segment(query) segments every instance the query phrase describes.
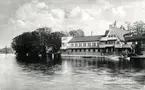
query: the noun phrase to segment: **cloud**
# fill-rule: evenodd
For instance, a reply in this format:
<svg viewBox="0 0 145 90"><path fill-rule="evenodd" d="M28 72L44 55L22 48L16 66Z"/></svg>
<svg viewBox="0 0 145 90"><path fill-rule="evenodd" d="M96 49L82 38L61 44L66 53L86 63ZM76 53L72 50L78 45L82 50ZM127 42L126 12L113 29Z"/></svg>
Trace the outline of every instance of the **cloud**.
<svg viewBox="0 0 145 90"><path fill-rule="evenodd" d="M82 9L79 7L77 7L73 9L72 10L70 13L69 19L70 18L79 20L77 19L79 19L83 21L92 20L94 19L90 14L88 11L90 10ZM92 10L92 12L93 12L93 11Z"/></svg>
<svg viewBox="0 0 145 90"><path fill-rule="evenodd" d="M105 10L113 7L114 5L109 2L108 0L96 0L101 7L101 9Z"/></svg>
<svg viewBox="0 0 145 90"><path fill-rule="evenodd" d="M95 35L96 34L103 34L108 27L110 22L111 21L109 21L102 19L101 20L102 12L101 10L106 10L108 6L108 8L110 8L112 7L110 3L105 0L98 2L102 5L109 5L106 7L102 6L103 9L99 8L85 8L78 6L74 7L66 13L65 10L66 9L56 8L49 8L47 4L43 2L40 2L36 0L33 1L28 3L27 3L22 6L17 10L15 19L11 19L11 23L13 23L15 29L20 31L16 31L18 35L19 34L22 33L22 32L35 30L36 28L43 27L50 27L54 29L52 30L69 30L69 28L76 29L80 28L84 30L86 34L86 35L90 35L90 31L93 31ZM67 13L69 17L65 18L65 17ZM121 11L120 8L119 10Z"/></svg>
<svg viewBox="0 0 145 90"><path fill-rule="evenodd" d="M65 14L64 11L58 8L59 9L49 9L47 5L43 2L39 2L36 0L37 1L33 1L29 3L27 3L22 6L17 10L16 15L16 19L14 19L12 23L13 23L13 25L15 24L17 28L21 29L22 32L31 30L35 30L37 28L46 26L48 27L52 27L63 24L64 22L64 18Z"/></svg>
<svg viewBox="0 0 145 90"><path fill-rule="evenodd" d="M112 8L112 12L114 16L120 16L118 17L123 18L127 15L126 14L123 7L121 5L120 7L114 8Z"/></svg>

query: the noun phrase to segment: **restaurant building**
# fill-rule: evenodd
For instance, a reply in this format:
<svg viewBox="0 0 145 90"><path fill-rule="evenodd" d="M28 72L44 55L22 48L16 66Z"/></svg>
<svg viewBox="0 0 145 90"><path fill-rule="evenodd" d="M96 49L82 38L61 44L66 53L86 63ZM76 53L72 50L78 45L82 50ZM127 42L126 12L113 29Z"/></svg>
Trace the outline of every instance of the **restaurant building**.
<svg viewBox="0 0 145 90"><path fill-rule="evenodd" d="M126 42L124 37L124 33L125 34L129 33L129 31L127 31L122 28L117 28L116 26L112 25L111 26L110 24L109 29L108 31L107 29L104 35L91 36L87 36L73 37L70 39L68 40L71 40L67 42L67 49L66 47L67 54L76 55L93 55L112 54L114 53L119 54L123 51L125 50L130 51L132 50L132 42Z"/></svg>

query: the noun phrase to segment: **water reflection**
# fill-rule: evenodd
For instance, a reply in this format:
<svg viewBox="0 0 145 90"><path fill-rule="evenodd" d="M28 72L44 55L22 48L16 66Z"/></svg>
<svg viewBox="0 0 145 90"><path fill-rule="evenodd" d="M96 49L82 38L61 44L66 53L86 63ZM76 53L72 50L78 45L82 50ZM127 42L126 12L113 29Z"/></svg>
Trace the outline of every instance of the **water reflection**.
<svg viewBox="0 0 145 90"><path fill-rule="evenodd" d="M122 61L123 60L118 61L110 60L106 58L76 58L72 59L72 58L52 60L46 63L25 63L21 61L17 60L15 60L15 56L7 56L7 57L0 55L0 90L49 90L80 90L106 90L110 89L111 90L121 90L119 89L128 90L138 90L142 89L145 84L145 65L144 60L140 60Z"/></svg>

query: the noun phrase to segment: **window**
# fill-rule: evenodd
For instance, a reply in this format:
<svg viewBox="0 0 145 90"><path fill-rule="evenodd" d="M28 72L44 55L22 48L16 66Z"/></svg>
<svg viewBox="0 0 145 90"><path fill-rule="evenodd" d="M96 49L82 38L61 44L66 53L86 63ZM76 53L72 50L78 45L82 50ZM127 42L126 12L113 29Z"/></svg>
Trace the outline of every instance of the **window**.
<svg viewBox="0 0 145 90"><path fill-rule="evenodd" d="M96 43L92 43L92 46L96 46Z"/></svg>
<svg viewBox="0 0 145 90"><path fill-rule="evenodd" d="M88 43L88 46L91 46L91 43Z"/></svg>
<svg viewBox="0 0 145 90"><path fill-rule="evenodd" d="M120 44L118 40L116 43L119 44Z"/></svg>
<svg viewBox="0 0 145 90"><path fill-rule="evenodd" d="M98 49L98 52L100 52L100 49Z"/></svg>
<svg viewBox="0 0 145 90"><path fill-rule="evenodd" d="M83 47L86 47L86 43L83 43Z"/></svg>
<svg viewBox="0 0 145 90"><path fill-rule="evenodd" d="M87 49L84 49L84 53L86 50Z"/></svg>
<svg viewBox="0 0 145 90"><path fill-rule="evenodd" d="M74 47L74 44L72 42L71 47Z"/></svg>
<svg viewBox="0 0 145 90"><path fill-rule="evenodd" d="M78 46L76 42L75 45L76 48Z"/></svg>
<svg viewBox="0 0 145 90"><path fill-rule="evenodd" d="M82 43L79 43L79 47L82 47Z"/></svg>

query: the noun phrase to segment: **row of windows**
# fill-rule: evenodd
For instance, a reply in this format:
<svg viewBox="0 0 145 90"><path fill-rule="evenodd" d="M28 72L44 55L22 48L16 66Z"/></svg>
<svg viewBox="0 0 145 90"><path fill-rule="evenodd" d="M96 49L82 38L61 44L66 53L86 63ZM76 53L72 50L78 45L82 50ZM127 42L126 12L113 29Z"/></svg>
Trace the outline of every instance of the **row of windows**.
<svg viewBox="0 0 145 90"><path fill-rule="evenodd" d="M71 43L71 47L84 47L89 46L89 47L93 46L97 46L97 43L93 42L95 43L89 43L91 42L87 43Z"/></svg>
<svg viewBox="0 0 145 90"><path fill-rule="evenodd" d="M108 37L116 37L116 35L108 35Z"/></svg>
<svg viewBox="0 0 145 90"><path fill-rule="evenodd" d="M104 42L100 42L99 44L120 44L120 42L118 41L108 41Z"/></svg>
<svg viewBox="0 0 145 90"><path fill-rule="evenodd" d="M90 52L100 52L100 49L72 49L71 52L87 52L85 51Z"/></svg>

